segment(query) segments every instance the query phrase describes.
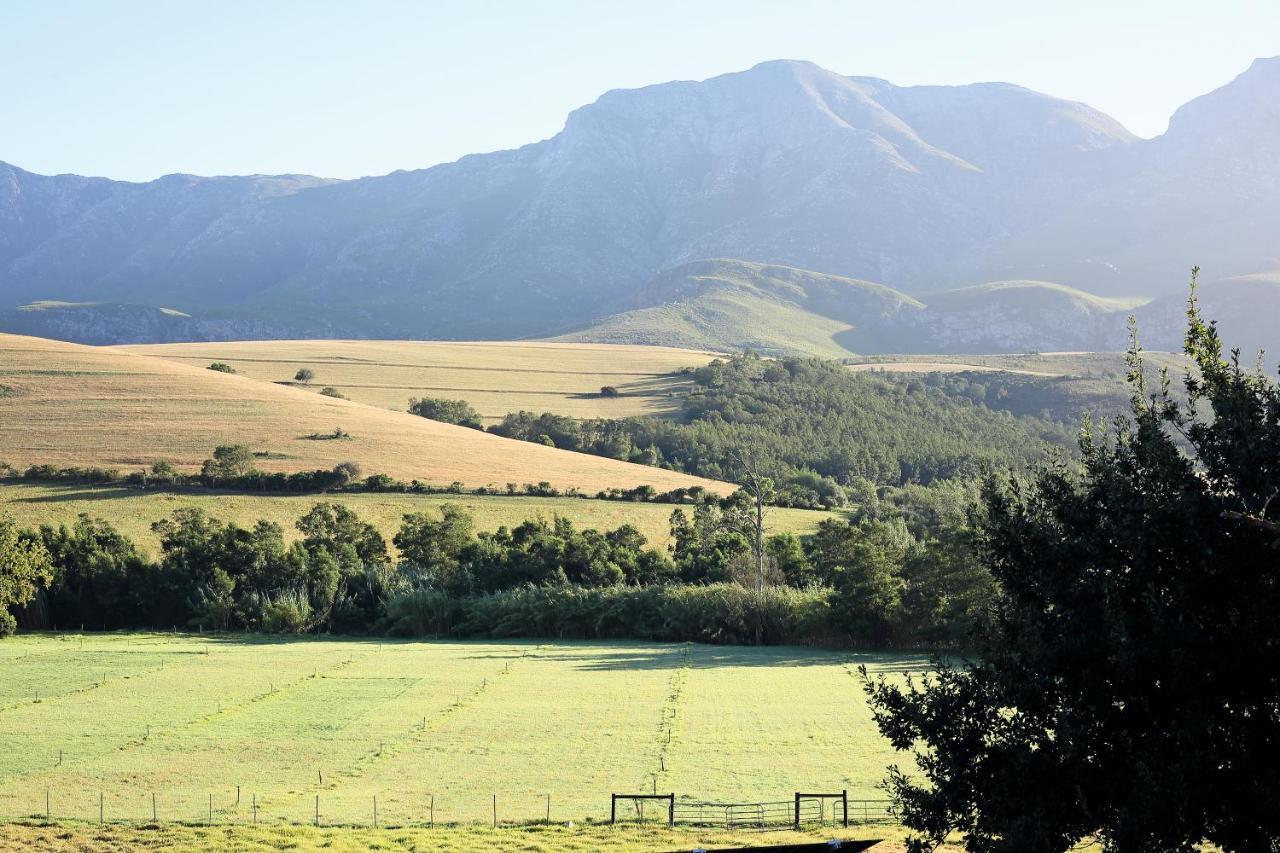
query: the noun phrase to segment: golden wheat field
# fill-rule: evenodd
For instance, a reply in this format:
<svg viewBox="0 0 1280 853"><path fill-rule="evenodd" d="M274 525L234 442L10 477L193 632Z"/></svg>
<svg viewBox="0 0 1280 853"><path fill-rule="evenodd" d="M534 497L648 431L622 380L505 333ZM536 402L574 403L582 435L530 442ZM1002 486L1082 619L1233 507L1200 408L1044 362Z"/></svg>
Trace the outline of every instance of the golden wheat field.
<svg viewBox="0 0 1280 853"><path fill-rule="evenodd" d="M281 525L290 541L297 533L293 524L317 502L330 499L348 506L373 525L390 541L407 513L436 511L445 504L461 505L472 514L477 531L495 530L500 526L512 527L529 518L564 516L580 528L607 530L629 523L640 530L652 546L665 547L670 541L669 517L675 505L559 497L523 497L463 495L424 495L385 493L345 493L338 495L264 495L213 493L201 491L146 491L124 487L9 482L0 484L0 515L8 514L24 526L72 524L80 513L104 519L156 556L159 542L150 525L183 507L197 507L218 518L248 527L261 518ZM766 516L768 533L810 534L824 518L836 516L836 512L771 507Z"/></svg>
<svg viewBox="0 0 1280 853"><path fill-rule="evenodd" d="M1125 352L1043 352L1031 353L980 355L905 355L864 356L845 360L846 366L855 371L918 372L1003 372L1042 377L1100 377L1123 378L1126 372ZM1175 370L1185 369L1189 363L1181 353L1144 352L1145 362L1153 369L1168 368Z"/></svg>
<svg viewBox="0 0 1280 853"><path fill-rule="evenodd" d="M441 485L457 481L468 487L545 481L560 489L576 488L589 492L648 484L660 490L699 485L721 493L732 491L729 485L644 466L505 439L472 430L299 389L115 349L84 346L15 335L0 336L0 459L18 467L42 463L136 469L164 460L187 470L195 469L219 444L244 444L263 455L258 466L267 472L327 469L347 460L359 463L365 474L379 473ZM310 436L330 434L338 426L351 435L348 439L316 440Z"/></svg>
<svg viewBox="0 0 1280 853"><path fill-rule="evenodd" d="M439 397L466 400L490 423L513 411L548 411L576 418L608 418L670 414L679 408L676 393L688 387L688 381L675 374L682 368L704 365L715 356L705 352L664 347L542 342L458 342L347 340L280 340L123 346L119 350L166 358L201 368L218 361L231 365L241 376L288 384L300 368L311 368L316 376L308 385L313 392L330 385L352 400L398 411L406 410L409 398ZM618 389L618 397L602 397L599 392L606 385Z"/></svg>

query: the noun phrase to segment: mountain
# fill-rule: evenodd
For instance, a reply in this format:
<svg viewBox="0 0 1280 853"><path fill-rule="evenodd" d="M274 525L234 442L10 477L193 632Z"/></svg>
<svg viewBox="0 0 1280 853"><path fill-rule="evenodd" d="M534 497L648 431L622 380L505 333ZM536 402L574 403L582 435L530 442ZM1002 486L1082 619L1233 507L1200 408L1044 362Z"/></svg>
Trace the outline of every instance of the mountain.
<svg viewBox="0 0 1280 853"><path fill-rule="evenodd" d="M1100 297L1059 283L1021 280L992 282L913 297L882 285L788 267L721 259L690 263L661 274L638 291L636 308L605 317L559 338L565 340L678 346L717 351L753 350L770 355L815 355L829 358L896 353L985 354L1043 351L1121 351L1128 345L1128 317L1137 316L1143 344L1152 350L1180 351L1185 324L1186 292L1149 301ZM1250 359L1260 348L1280 355L1280 272L1203 283L1198 293L1206 317L1217 318L1227 344L1241 347Z"/></svg>
<svg viewBox="0 0 1280 853"><path fill-rule="evenodd" d="M1258 60L1234 81L1179 108L1163 136L1133 145L1131 169L1122 178L1081 197L1050 220L988 252L973 255L958 265L962 275L991 278L1011 273L1053 279L1101 293L1157 295L1180 291L1192 266L1201 266L1211 277L1224 279L1280 267L1280 68L1280 57Z"/></svg>
<svg viewBox="0 0 1280 853"><path fill-rule="evenodd" d="M658 306L661 275L683 280L685 265L711 258L815 271L840 279L877 282L917 296L979 282L1044 279L1103 294L1157 296L1180 291L1189 265L1198 261L1217 278L1274 268L1280 215L1276 104L1280 102L1279 60L1261 60L1238 80L1183 107L1161 138L1143 142L1097 110L1007 84L899 87L877 78L842 76L805 62L777 61L699 82L675 82L607 94L570 114L560 134L515 150L475 155L427 169L345 182L298 176L198 177L175 174L143 185L68 175L45 177L0 164L0 327L12 327L15 308L50 301L175 310L192 316L188 324L156 324L133 309L112 308L124 341L185 327L190 335L501 338L572 333L602 318ZM107 330L100 311L35 317L72 336ZM827 338L848 331L825 325L813 333Z"/></svg>
<svg viewBox="0 0 1280 853"><path fill-rule="evenodd" d="M901 316L920 311L924 306L909 296L881 285L789 267L721 259L691 262L662 273L636 293L636 308L607 317L582 330L564 335L560 339L683 346L720 351L754 350L769 354L808 354L838 358L856 351L879 351L890 344L884 333L902 324Z"/></svg>
<svg viewBox="0 0 1280 853"><path fill-rule="evenodd" d="M1113 332L1119 321L1142 300L1105 299L1056 282L1016 280L994 282L926 295L927 306L910 329L895 337L900 342L905 335L920 351L968 353L1112 349Z"/></svg>
<svg viewBox="0 0 1280 853"><path fill-rule="evenodd" d="M1260 351L1265 351L1264 364L1273 376L1280 359L1280 269L1272 272L1230 278L1206 283L1200 287L1199 298L1204 316L1217 321L1225 346L1240 349L1244 363L1251 364ZM1154 300L1135 312L1144 345L1154 349L1177 350L1181 348L1185 327L1186 300L1184 294Z"/></svg>

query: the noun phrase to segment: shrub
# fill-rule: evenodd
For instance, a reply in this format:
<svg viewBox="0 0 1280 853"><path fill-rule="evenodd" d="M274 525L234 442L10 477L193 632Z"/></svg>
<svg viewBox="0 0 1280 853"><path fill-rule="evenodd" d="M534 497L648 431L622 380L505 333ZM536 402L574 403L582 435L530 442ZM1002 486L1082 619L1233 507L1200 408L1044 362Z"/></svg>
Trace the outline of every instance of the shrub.
<svg viewBox="0 0 1280 853"><path fill-rule="evenodd" d="M254 455L247 445L222 445L215 448L212 457L204 462L202 468L202 475L207 479L212 481L243 476L253 471Z"/></svg>
<svg viewBox="0 0 1280 853"><path fill-rule="evenodd" d="M337 389L331 386L326 386L319 391L321 395L338 399L349 399Z"/></svg>
<svg viewBox="0 0 1280 853"><path fill-rule="evenodd" d="M362 468L357 462L351 461L347 461L338 464L332 471L340 487L346 486L360 479L362 474Z"/></svg>
<svg viewBox="0 0 1280 853"><path fill-rule="evenodd" d="M310 383L314 379L315 375L313 370L309 368L301 368L295 373L294 380L301 383L306 384Z"/></svg>
<svg viewBox="0 0 1280 853"><path fill-rule="evenodd" d="M386 632L397 636L418 637L450 635L461 613L461 603L444 591L431 589L417 589L393 598L386 603Z"/></svg>
<svg viewBox="0 0 1280 853"><path fill-rule="evenodd" d="M236 370L231 365L221 362L214 362L209 365L207 369L210 370L230 374L235 374Z"/></svg>
<svg viewBox="0 0 1280 853"><path fill-rule="evenodd" d="M830 624L832 590L820 588L796 589L768 588L757 598L755 591L733 584L634 587L625 586L589 587L570 585L526 586L455 600L452 607L461 608L463 620L453 628L454 635L503 637L534 636L579 639L631 638L669 642L691 641L724 644L778 643L815 643L837 636ZM394 601L388 603L388 612L404 613L410 605Z"/></svg>
<svg viewBox="0 0 1280 853"><path fill-rule="evenodd" d="M179 476L177 469L170 463L164 460L161 460L154 463L150 469L150 477L155 480L172 484L176 483Z"/></svg>
<svg viewBox="0 0 1280 853"><path fill-rule="evenodd" d="M279 594L273 599L265 599L262 608L262 630L267 633L284 634L305 634L312 626L312 607L306 595L300 591L294 590Z"/></svg>
<svg viewBox="0 0 1280 853"><path fill-rule="evenodd" d="M483 429L479 413L467 401L438 398L411 398L408 411L418 416L442 422L477 429Z"/></svg>

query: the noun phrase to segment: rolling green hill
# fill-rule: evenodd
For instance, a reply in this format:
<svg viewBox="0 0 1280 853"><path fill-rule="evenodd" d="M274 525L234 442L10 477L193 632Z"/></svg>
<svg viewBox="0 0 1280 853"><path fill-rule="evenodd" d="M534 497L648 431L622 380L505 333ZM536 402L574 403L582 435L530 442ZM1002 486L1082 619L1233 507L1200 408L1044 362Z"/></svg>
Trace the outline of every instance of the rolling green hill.
<svg viewBox="0 0 1280 853"><path fill-rule="evenodd" d="M931 310L949 312L990 308L1002 310L1016 309L1029 312L1048 311L1067 311L1089 315L1103 315L1132 309L1145 302L1141 299L1104 298L1073 287L1048 281L1028 280L1008 280L992 282L930 294L923 297Z"/></svg>
<svg viewBox="0 0 1280 853"><path fill-rule="evenodd" d="M559 340L657 344L724 351L755 350L769 355L806 354L839 359L858 351L882 351L892 343L887 331L897 326L901 317L919 312L924 306L912 297L875 283L789 267L726 259L713 259L683 264L656 277L636 297L637 307L606 317L585 329L561 336Z"/></svg>
<svg viewBox="0 0 1280 853"><path fill-rule="evenodd" d="M560 340L656 344L731 351L753 350L768 355L812 355L829 358L888 353L971 353L1122 348L1125 315L1144 300L1104 298L1054 282L1018 280L992 282L930 294L918 299L879 284L796 268L723 259L687 263L655 278L637 295L634 307L605 317L587 327L562 336Z"/></svg>

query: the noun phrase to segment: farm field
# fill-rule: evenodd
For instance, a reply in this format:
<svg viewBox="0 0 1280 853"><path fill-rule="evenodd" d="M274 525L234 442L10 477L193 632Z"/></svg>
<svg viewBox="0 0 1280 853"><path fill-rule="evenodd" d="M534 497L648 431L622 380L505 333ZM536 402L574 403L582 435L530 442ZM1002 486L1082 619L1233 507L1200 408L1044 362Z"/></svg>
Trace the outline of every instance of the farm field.
<svg viewBox="0 0 1280 853"><path fill-rule="evenodd" d="M1045 377L1109 378L1123 381L1126 371L1125 352L1047 352L1037 353L981 355L901 355L865 356L843 359L852 370L883 370L893 372L977 372L998 371ZM1187 359L1179 353L1147 352L1143 354L1150 369L1155 370L1165 366L1175 371L1186 367Z"/></svg>
<svg viewBox="0 0 1280 853"><path fill-rule="evenodd" d="M639 528L652 545L663 547L670 542L669 518L676 505L570 498L398 494L394 493L347 493L331 495L265 495L144 491L121 487L0 482L0 514L9 514L22 526L71 524L81 512L105 519L155 556L159 543L149 526L182 507L198 507L219 518L249 526L260 518L278 523L290 541L298 534L293 523L319 501L342 502L377 527L389 543L406 513L435 511L444 504L461 504L473 514L477 530L493 530L500 526L514 526L529 518L558 514L570 518L579 528L611 529L629 523ZM765 518L770 533L810 533L833 512L772 507Z"/></svg>
<svg viewBox="0 0 1280 853"><path fill-rule="evenodd" d="M547 342L460 342L341 340L284 340L121 346L118 350L160 357L203 368L218 360L231 365L239 374L272 382L291 382L298 369L308 367L316 373L309 390L333 386L353 401L404 412L410 397L438 397L467 400L489 424L514 411L548 411L577 418L608 418L672 414L679 409L678 393L688 388L688 381L673 375L682 368L706 364L715 356L701 351L663 347ZM603 385L618 388L618 397L602 398L598 392Z"/></svg>
<svg viewBox="0 0 1280 853"><path fill-rule="evenodd" d="M751 648L621 642L425 642L319 639L283 640L241 635L112 634L108 635L20 635L0 647L0 818L10 820L45 815L63 819L97 820L100 803L107 820L151 821L153 793L158 820L220 823L251 823L255 806L259 823L314 823L318 796L321 825L370 823L375 795L382 825L427 823L433 799L436 823L491 823L495 796L499 824L545 820L549 795L552 821L607 819L610 792L674 791L679 798L731 802L788 801L795 790L848 791L851 799L880 798L876 785L895 755L875 730L854 670L861 662L874 672L922 671L928 664L919 656L855 654L791 647Z"/></svg>
<svg viewBox="0 0 1280 853"><path fill-rule="evenodd" d="M162 459L191 472L220 444L245 444L262 455L257 466L266 471L327 470L344 461L358 462L365 474L380 473L442 486L457 481L468 487L547 482L562 490L575 487L590 493L611 487L629 488L646 483L660 490L699 485L727 494L733 487L664 470L517 441L298 389L107 348L98 348L13 335L0 335L0 460L19 467L45 463L63 466L96 466L135 471ZM331 434L339 426L351 436L347 439L317 440L313 436Z"/></svg>

